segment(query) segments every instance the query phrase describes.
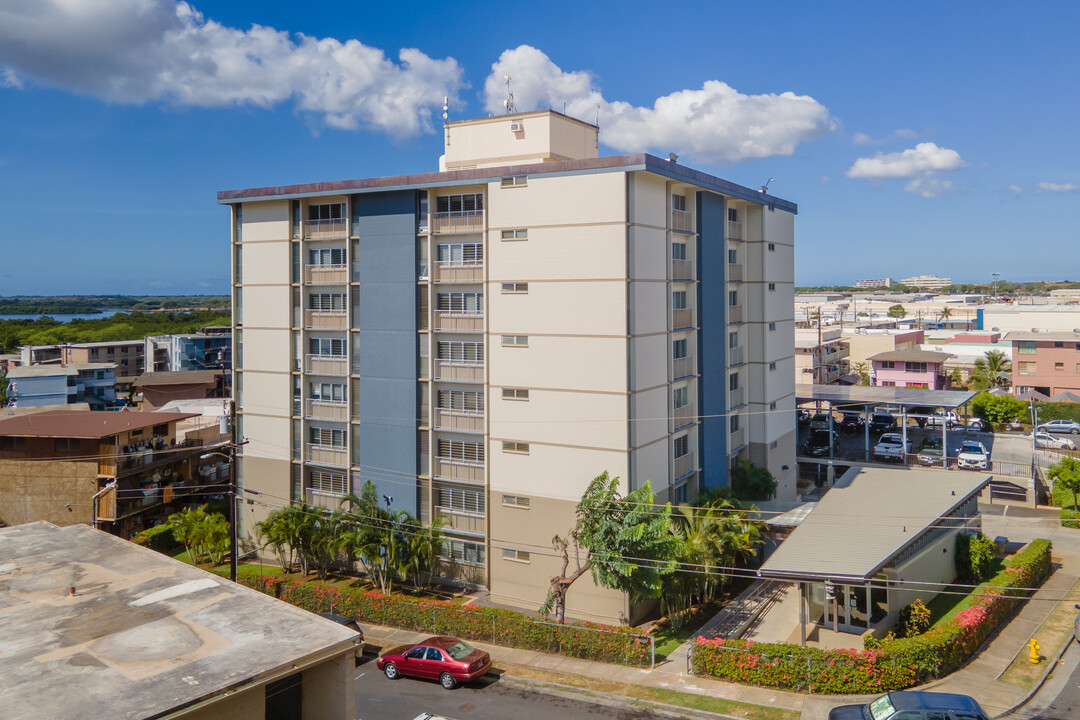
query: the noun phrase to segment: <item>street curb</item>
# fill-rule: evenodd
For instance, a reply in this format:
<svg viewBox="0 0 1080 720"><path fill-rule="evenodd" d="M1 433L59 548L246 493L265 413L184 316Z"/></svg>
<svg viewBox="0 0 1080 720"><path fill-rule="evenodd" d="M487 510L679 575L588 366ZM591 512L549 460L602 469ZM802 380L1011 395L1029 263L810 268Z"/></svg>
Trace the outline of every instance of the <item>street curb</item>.
<svg viewBox="0 0 1080 720"><path fill-rule="evenodd" d="M1025 696L1016 704L1002 713L995 716L990 720L997 720L1012 714L1028 703L1031 699L1042 687L1049 678L1053 671L1061 661L1062 658L1072 644L1073 639L1071 638L1065 644L1052 663L1048 663L1048 666L1042 677L1029 693Z"/></svg>

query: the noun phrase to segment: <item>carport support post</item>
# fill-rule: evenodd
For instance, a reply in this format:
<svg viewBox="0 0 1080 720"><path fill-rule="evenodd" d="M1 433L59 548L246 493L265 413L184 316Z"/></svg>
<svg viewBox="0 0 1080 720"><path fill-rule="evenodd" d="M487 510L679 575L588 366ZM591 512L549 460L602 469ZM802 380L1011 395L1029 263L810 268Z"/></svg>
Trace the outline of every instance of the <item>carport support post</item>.
<svg viewBox="0 0 1080 720"><path fill-rule="evenodd" d="M864 461L869 463L870 457L870 430L869 426L870 418L870 406L867 404L864 411Z"/></svg>
<svg viewBox="0 0 1080 720"><path fill-rule="evenodd" d="M947 436L948 416L947 411L943 411L942 424L942 445L943 467L947 470L949 465L947 445Z"/></svg>
<svg viewBox="0 0 1080 720"><path fill-rule="evenodd" d="M907 446L907 425L906 406L902 406L901 409L902 446L901 451L901 456L902 464L907 465L909 460Z"/></svg>
<svg viewBox="0 0 1080 720"><path fill-rule="evenodd" d="M809 600L808 589L808 583L800 581L799 585L800 589L800 645L805 648L806 644L807 632L806 630L807 614L807 604Z"/></svg>
<svg viewBox="0 0 1080 720"><path fill-rule="evenodd" d="M829 422L828 428L829 436L828 441L830 462L834 457L834 422L833 407L830 402L829 409L829 414L828 418Z"/></svg>

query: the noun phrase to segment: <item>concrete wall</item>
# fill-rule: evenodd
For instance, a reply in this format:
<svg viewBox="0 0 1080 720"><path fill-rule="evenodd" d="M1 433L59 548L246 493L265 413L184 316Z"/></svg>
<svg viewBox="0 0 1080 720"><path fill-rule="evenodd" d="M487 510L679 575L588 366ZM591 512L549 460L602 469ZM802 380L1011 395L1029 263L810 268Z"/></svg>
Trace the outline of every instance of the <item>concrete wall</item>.
<svg viewBox="0 0 1080 720"><path fill-rule="evenodd" d="M9 526L42 520L60 526L92 523L91 498L97 490L97 462L0 459L0 519ZM96 442L83 444L90 450L86 454L97 454ZM51 447L51 439L28 439L28 442L48 443ZM43 457L50 457L56 454L50 449L39 454ZM72 505L71 510L64 508L68 503Z"/></svg>

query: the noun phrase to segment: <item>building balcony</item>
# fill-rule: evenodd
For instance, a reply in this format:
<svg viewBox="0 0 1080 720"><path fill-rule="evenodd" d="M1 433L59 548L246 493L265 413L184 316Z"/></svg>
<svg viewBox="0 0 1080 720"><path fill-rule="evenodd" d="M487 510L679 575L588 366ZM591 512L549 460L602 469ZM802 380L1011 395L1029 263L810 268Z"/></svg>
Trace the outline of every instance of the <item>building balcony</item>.
<svg viewBox="0 0 1080 720"><path fill-rule="evenodd" d="M693 327L693 311L688 308L683 309L673 309L672 314L672 330L688 329Z"/></svg>
<svg viewBox="0 0 1080 720"><path fill-rule="evenodd" d="M428 404L422 404L419 408L419 424L423 427L430 427L430 410Z"/></svg>
<svg viewBox="0 0 1080 720"><path fill-rule="evenodd" d="M745 429L741 428L730 433L729 438L728 453L729 455L733 454L742 448L746 443L745 436Z"/></svg>
<svg viewBox="0 0 1080 720"><path fill-rule="evenodd" d="M435 359L435 379L445 381L468 382L484 382L484 362Z"/></svg>
<svg viewBox="0 0 1080 720"><path fill-rule="evenodd" d="M474 313L455 311L446 311L440 310L435 312L435 331L465 332L483 332L484 317L482 313Z"/></svg>
<svg viewBox="0 0 1080 720"><path fill-rule="evenodd" d="M743 226L741 221L729 221L727 223L727 239L735 241L744 241Z"/></svg>
<svg viewBox="0 0 1080 720"><path fill-rule="evenodd" d="M734 409L746 404L746 391L744 387L737 388L728 390L728 410Z"/></svg>
<svg viewBox="0 0 1080 720"><path fill-rule="evenodd" d="M692 215L690 211L671 209L672 217L671 222L673 231L683 233L693 233L692 220Z"/></svg>
<svg viewBox="0 0 1080 720"><path fill-rule="evenodd" d="M744 347L740 346L739 347L729 348L727 350L727 361L728 367L738 366L744 364L745 360L745 351Z"/></svg>
<svg viewBox="0 0 1080 720"><path fill-rule="evenodd" d="M695 279L693 261L689 260L682 260L672 259L672 272L671 276L673 281L693 282Z"/></svg>
<svg viewBox="0 0 1080 720"><path fill-rule="evenodd" d="M307 284L316 285L339 285L349 283L348 266L343 264L340 265L307 265L304 269L304 279Z"/></svg>
<svg viewBox="0 0 1080 720"><path fill-rule="evenodd" d="M303 236L305 240L336 239L346 239L348 235L347 219L342 218L336 219L308 220L303 223Z"/></svg>
<svg viewBox="0 0 1080 720"><path fill-rule="evenodd" d="M677 479L689 474L696 470L695 455L692 451L685 455L674 458L674 478Z"/></svg>
<svg viewBox="0 0 1080 720"><path fill-rule="evenodd" d="M348 323L347 310L307 310L305 313L305 328L320 330L344 330L348 328Z"/></svg>
<svg viewBox="0 0 1080 720"><path fill-rule="evenodd" d="M308 354L306 357L306 372L315 374L332 375L348 375L348 364L346 356L318 355Z"/></svg>
<svg viewBox="0 0 1080 720"><path fill-rule="evenodd" d="M333 493L309 488L305 490L305 500L307 504L314 507L335 510L341 510L341 503L345 496L341 494Z"/></svg>
<svg viewBox="0 0 1080 720"><path fill-rule="evenodd" d="M727 282L744 282L744 266L740 263L729 263L727 266Z"/></svg>
<svg viewBox="0 0 1080 720"><path fill-rule="evenodd" d="M436 517L445 517L449 522L448 528L456 531L468 533L482 534L486 533L486 520L485 515L481 514L468 513L442 507L436 506L435 511Z"/></svg>
<svg viewBox="0 0 1080 720"><path fill-rule="evenodd" d="M825 350L824 357L827 362L835 362L840 360L840 359L849 357L850 353L849 348L845 346L835 345L837 346L826 346Z"/></svg>
<svg viewBox="0 0 1080 720"><path fill-rule="evenodd" d="M472 432L484 432L484 411L453 410L436 408L436 428L443 430L450 430Z"/></svg>
<svg viewBox="0 0 1080 720"><path fill-rule="evenodd" d="M434 475L446 479L479 484L483 484L485 480L484 475L484 463L480 461L471 461L434 457Z"/></svg>
<svg viewBox="0 0 1080 720"><path fill-rule="evenodd" d="M695 409L693 402L673 410L673 418L674 428L677 429L693 424L696 420Z"/></svg>
<svg viewBox="0 0 1080 720"><path fill-rule="evenodd" d="M727 308L727 321L729 324L734 323L740 323L744 322L744 311L742 305L729 305Z"/></svg>
<svg viewBox="0 0 1080 720"><path fill-rule="evenodd" d="M319 419L345 421L349 420L348 404L345 400L338 401L334 400L308 399L306 417L313 419Z"/></svg>
<svg viewBox="0 0 1080 720"><path fill-rule="evenodd" d="M433 214L432 233L450 234L479 233L484 231L484 214L482 210L458 211L437 213Z"/></svg>
<svg viewBox="0 0 1080 720"><path fill-rule="evenodd" d="M484 266L482 261L471 262L437 261L435 266L434 282L483 283Z"/></svg>
<svg viewBox="0 0 1080 720"><path fill-rule="evenodd" d="M306 460L317 464L345 468L348 464L347 450L343 447L310 444L310 442L307 446Z"/></svg>
<svg viewBox="0 0 1080 720"><path fill-rule="evenodd" d="M697 374L697 370L695 358L691 357L675 358L673 360L672 370L673 380L689 377L693 376Z"/></svg>

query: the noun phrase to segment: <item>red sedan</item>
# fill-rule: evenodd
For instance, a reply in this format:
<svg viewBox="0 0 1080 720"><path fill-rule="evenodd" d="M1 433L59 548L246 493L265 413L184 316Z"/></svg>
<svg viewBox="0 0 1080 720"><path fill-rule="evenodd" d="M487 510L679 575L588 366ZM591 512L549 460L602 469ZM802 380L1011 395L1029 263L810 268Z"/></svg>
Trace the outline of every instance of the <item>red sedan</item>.
<svg viewBox="0 0 1080 720"><path fill-rule="evenodd" d="M464 642L452 637L431 637L418 644L401 646L389 651L377 659L377 667L382 670L388 679L394 680L402 675L430 679L437 679L445 689L452 689L460 683L469 682L487 673L492 668L489 653L474 648Z"/></svg>

